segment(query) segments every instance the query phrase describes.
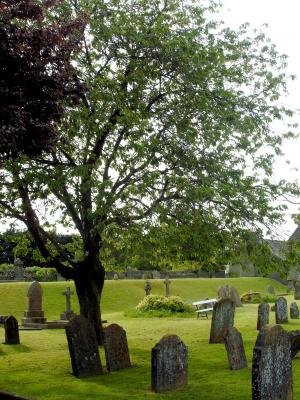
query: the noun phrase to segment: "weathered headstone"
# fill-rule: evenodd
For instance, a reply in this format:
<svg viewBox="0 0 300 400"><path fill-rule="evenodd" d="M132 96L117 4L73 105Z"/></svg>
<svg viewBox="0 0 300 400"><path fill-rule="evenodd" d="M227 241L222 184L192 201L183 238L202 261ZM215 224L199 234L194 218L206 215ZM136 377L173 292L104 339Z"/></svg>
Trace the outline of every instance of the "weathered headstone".
<svg viewBox="0 0 300 400"><path fill-rule="evenodd" d="M120 279L119 278L118 274L116 273L114 273L113 279L116 280Z"/></svg>
<svg viewBox="0 0 300 400"><path fill-rule="evenodd" d="M230 327L226 333L224 337L225 343L228 359L230 369L235 370L241 369L247 367L247 361L244 348L242 336L240 332L234 327Z"/></svg>
<svg viewBox="0 0 300 400"><path fill-rule="evenodd" d="M61 320L69 320L75 316L75 314L71 309L71 304L70 300L71 296L73 293L70 288L71 287L67 287L66 290L61 294L65 295L66 299L66 311L60 315Z"/></svg>
<svg viewBox="0 0 300 400"><path fill-rule="evenodd" d="M291 357L293 358L296 356L300 349L300 330L289 331L288 334L289 338L291 347Z"/></svg>
<svg viewBox="0 0 300 400"><path fill-rule="evenodd" d="M275 290L273 286L271 285L270 284L267 288L268 293L272 295L275 295Z"/></svg>
<svg viewBox="0 0 300 400"><path fill-rule="evenodd" d="M104 329L104 343L107 371L114 371L130 367L131 365L129 354L126 332L122 327L116 324L111 324Z"/></svg>
<svg viewBox="0 0 300 400"><path fill-rule="evenodd" d="M268 325L260 330L254 349L253 355L252 374L252 400L293 400L292 383L292 370L291 357L290 342L288 334L280 325Z"/></svg>
<svg viewBox="0 0 300 400"><path fill-rule="evenodd" d="M236 307L242 307L243 305L241 301L241 299L237 290L235 287L230 287L230 297L231 299L234 303Z"/></svg>
<svg viewBox="0 0 300 400"><path fill-rule="evenodd" d="M178 336L174 335L166 335L158 342L152 350L152 362L151 369L152 367L151 386L153 391L158 392L175 389L180 386L187 384L188 368L188 349Z"/></svg>
<svg viewBox="0 0 300 400"><path fill-rule="evenodd" d="M20 281L24 281L24 264L20 258L17 258L14 262L14 268L15 280Z"/></svg>
<svg viewBox="0 0 300 400"><path fill-rule="evenodd" d="M268 303L260 303L258 307L257 329L257 330L261 330L264 326L269 324L269 317L270 307Z"/></svg>
<svg viewBox="0 0 300 400"><path fill-rule="evenodd" d="M298 319L299 317L299 310L298 306L296 302L292 302L290 305L290 318L293 319Z"/></svg>
<svg viewBox="0 0 300 400"><path fill-rule="evenodd" d="M102 367L98 349L98 343L94 329L87 319L81 316L77 316L71 320L65 328L70 354L73 373L77 378L102 374Z"/></svg>
<svg viewBox="0 0 300 400"><path fill-rule="evenodd" d="M295 286L294 298L295 300L299 300L300 298L300 283L296 283Z"/></svg>
<svg viewBox="0 0 300 400"><path fill-rule="evenodd" d="M11 316L6 319L4 323L5 335L5 344L9 344L11 345L16 344L20 344L19 333L18 322L15 317Z"/></svg>
<svg viewBox="0 0 300 400"><path fill-rule="evenodd" d="M224 343L224 337L229 328L234 325L234 320L235 306L231 299L222 299L215 303L213 307L210 336L209 343Z"/></svg>
<svg viewBox="0 0 300 400"><path fill-rule="evenodd" d="M152 289L151 283L147 280L145 283L144 289L145 291L145 295L147 296L151 294L151 287Z"/></svg>
<svg viewBox="0 0 300 400"><path fill-rule="evenodd" d="M166 293L166 297L170 297L170 287L171 281L170 281L168 276L167 276L164 281Z"/></svg>
<svg viewBox="0 0 300 400"><path fill-rule="evenodd" d="M275 312L276 324L281 324L288 323L288 315L287 302L285 298L284 297L280 297L276 300L275 305Z"/></svg>
<svg viewBox="0 0 300 400"><path fill-rule="evenodd" d="M220 299L230 298L230 289L228 285L221 287L219 287L217 292L218 296L219 300Z"/></svg>
<svg viewBox="0 0 300 400"><path fill-rule="evenodd" d="M46 318L44 317L44 313L42 310L42 297L43 293L42 288L39 282L35 281L30 286L27 293L28 299L28 309L29 310L24 313L24 317L22 323L25 327L26 323L44 323L46 322Z"/></svg>

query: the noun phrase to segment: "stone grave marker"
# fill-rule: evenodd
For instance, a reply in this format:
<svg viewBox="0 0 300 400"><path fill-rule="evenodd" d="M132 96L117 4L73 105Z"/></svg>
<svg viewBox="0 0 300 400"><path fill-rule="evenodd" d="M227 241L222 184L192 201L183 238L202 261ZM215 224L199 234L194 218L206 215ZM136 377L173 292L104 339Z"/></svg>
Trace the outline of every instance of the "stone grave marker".
<svg viewBox="0 0 300 400"><path fill-rule="evenodd" d="M116 324L112 324L104 328L104 343L107 371L114 371L130 367L131 365L129 354L126 332L122 327Z"/></svg>
<svg viewBox="0 0 300 400"><path fill-rule="evenodd" d="M275 290L273 286L271 285L270 284L267 288L267 292L272 295L275 295Z"/></svg>
<svg viewBox="0 0 300 400"><path fill-rule="evenodd" d="M230 289L228 285L221 287L219 287L217 292L218 296L219 300L220 299L230 298Z"/></svg>
<svg viewBox="0 0 300 400"><path fill-rule="evenodd" d="M169 297L170 297L170 287L171 281L170 281L168 276L167 276L164 281L166 293L166 295L164 296Z"/></svg>
<svg viewBox="0 0 300 400"><path fill-rule="evenodd" d="M257 329L257 330L261 330L264 326L269 324L269 319L270 307L268 303L260 303L258 307Z"/></svg>
<svg viewBox="0 0 300 400"><path fill-rule="evenodd" d="M215 303L213 307L210 336L209 343L224 343L224 336L229 328L234 325L234 320L235 306L231 299L225 298L227 299L222 299Z"/></svg>
<svg viewBox="0 0 300 400"><path fill-rule="evenodd" d="M243 305L241 301L241 299L237 290L235 287L230 287L230 297L231 299L234 303L236 307L242 307Z"/></svg>
<svg viewBox="0 0 300 400"><path fill-rule="evenodd" d="M285 298L284 297L280 297L276 300L275 305L275 312L276 324L281 324L288 323L288 315L287 302Z"/></svg>
<svg viewBox="0 0 300 400"><path fill-rule="evenodd" d="M252 400L293 400L292 383L292 370L291 357L290 342L288 334L280 325L268 325L260 330L258 335L253 354L252 373Z"/></svg>
<svg viewBox="0 0 300 400"><path fill-rule="evenodd" d="M13 345L14 344L20 344L19 333L18 322L15 317L11 316L6 319L4 323L5 335L5 344Z"/></svg>
<svg viewBox="0 0 300 400"><path fill-rule="evenodd" d="M299 310L298 306L296 302L292 302L290 305L290 318L293 319L298 319L299 317Z"/></svg>
<svg viewBox="0 0 300 400"><path fill-rule="evenodd" d="M247 361L244 348L242 336L240 332L234 327L230 327L226 333L224 337L228 360L229 364L229 368L232 370L236 370L248 367L247 366Z"/></svg>
<svg viewBox="0 0 300 400"><path fill-rule="evenodd" d="M295 300L299 300L300 298L300 283L295 283L295 287L294 298Z"/></svg>
<svg viewBox="0 0 300 400"><path fill-rule="evenodd" d="M20 281L24 281L24 264L20 258L17 258L14 262L14 266L15 280Z"/></svg>
<svg viewBox="0 0 300 400"><path fill-rule="evenodd" d="M72 369L75 376L80 378L90 376L102 374L102 367L98 349L98 343L94 329L87 319L81 316L77 316L71 320L65 328L69 349L71 360Z"/></svg>
<svg viewBox="0 0 300 400"><path fill-rule="evenodd" d="M60 315L61 320L69 320L74 317L75 317L75 313L71 310L71 303L70 298L71 300L71 295L74 294L71 290L70 287L67 287L65 291L61 293L66 296L66 310Z"/></svg>
<svg viewBox="0 0 300 400"><path fill-rule="evenodd" d="M293 358L296 356L300 349L300 330L292 330L294 331L289 331L288 334L290 342L291 348L291 357Z"/></svg>
<svg viewBox="0 0 300 400"><path fill-rule="evenodd" d="M150 282L149 281L148 279L145 283L144 289L145 291L145 296L147 296L151 294L151 291L152 287Z"/></svg>
<svg viewBox="0 0 300 400"><path fill-rule="evenodd" d="M24 313L24 317L22 320L22 325L26 327L26 323L44 323L46 322L46 318L44 317L44 313L42 310L42 297L43 293L42 288L39 282L35 281L30 285L30 286L27 293L28 299L28 309L29 310Z"/></svg>
<svg viewBox="0 0 300 400"><path fill-rule="evenodd" d="M188 370L188 349L179 337L175 335L166 335L158 342L152 350L151 375L151 387L154 392L161 392L167 390L171 390L183 385L187 384Z"/></svg>

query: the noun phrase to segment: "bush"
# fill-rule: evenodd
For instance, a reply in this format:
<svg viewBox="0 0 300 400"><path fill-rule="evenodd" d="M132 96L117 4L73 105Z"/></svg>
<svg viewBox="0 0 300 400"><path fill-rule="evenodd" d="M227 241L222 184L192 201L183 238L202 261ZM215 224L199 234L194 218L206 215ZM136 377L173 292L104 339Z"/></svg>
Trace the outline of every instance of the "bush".
<svg viewBox="0 0 300 400"><path fill-rule="evenodd" d="M56 281L57 279L57 273L55 269L53 268L43 268L35 266L31 267L29 267L25 268L25 280L28 281L33 281L31 280L38 281Z"/></svg>
<svg viewBox="0 0 300 400"><path fill-rule="evenodd" d="M228 275L229 278L236 278L240 277L240 274L236 272L229 272Z"/></svg>
<svg viewBox="0 0 300 400"><path fill-rule="evenodd" d="M266 295L262 297L262 301L266 303L275 303L278 298L277 296L269 294L270 295Z"/></svg>
<svg viewBox="0 0 300 400"><path fill-rule="evenodd" d="M135 310L142 312L155 311L165 311L173 313L179 313L190 312L194 313L194 310L192 306L185 303L180 297L176 296L167 297L156 295L149 295L144 298L138 305Z"/></svg>
<svg viewBox="0 0 300 400"><path fill-rule="evenodd" d="M242 294L241 299L242 303L253 304L257 304L263 302L261 293L257 292L249 292L247 293Z"/></svg>
<svg viewBox="0 0 300 400"><path fill-rule="evenodd" d="M1 265L0 263L0 279L3 280L14 280L15 276L14 268L13 264L6 263L2 263Z"/></svg>

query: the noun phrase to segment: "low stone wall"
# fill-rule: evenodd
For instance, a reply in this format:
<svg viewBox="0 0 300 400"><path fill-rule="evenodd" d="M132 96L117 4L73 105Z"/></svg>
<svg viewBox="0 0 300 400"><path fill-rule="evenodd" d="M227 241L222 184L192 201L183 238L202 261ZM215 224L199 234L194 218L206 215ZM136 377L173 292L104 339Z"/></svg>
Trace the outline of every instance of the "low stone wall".
<svg viewBox="0 0 300 400"><path fill-rule="evenodd" d="M122 279L164 279L167 275L171 279L176 279L176 278L180 279L185 278L225 278L225 271L206 272L202 271L195 270L187 271L171 271L167 270L163 271L153 270L135 270L127 268L125 272L113 271L107 271L105 274L105 280Z"/></svg>

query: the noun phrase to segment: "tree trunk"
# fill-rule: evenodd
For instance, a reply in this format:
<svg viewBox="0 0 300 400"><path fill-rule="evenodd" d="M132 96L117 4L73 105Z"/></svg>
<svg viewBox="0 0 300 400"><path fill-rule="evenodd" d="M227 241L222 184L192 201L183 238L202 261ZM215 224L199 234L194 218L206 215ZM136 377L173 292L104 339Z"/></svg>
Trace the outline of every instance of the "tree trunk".
<svg viewBox="0 0 300 400"><path fill-rule="evenodd" d="M80 266L80 268L74 279L75 285L80 307L80 314L89 320L94 327L99 345L103 345L103 331L101 321L100 301L103 288L104 284L104 270L101 263L95 272L95 269L91 269L91 265L86 261Z"/></svg>

